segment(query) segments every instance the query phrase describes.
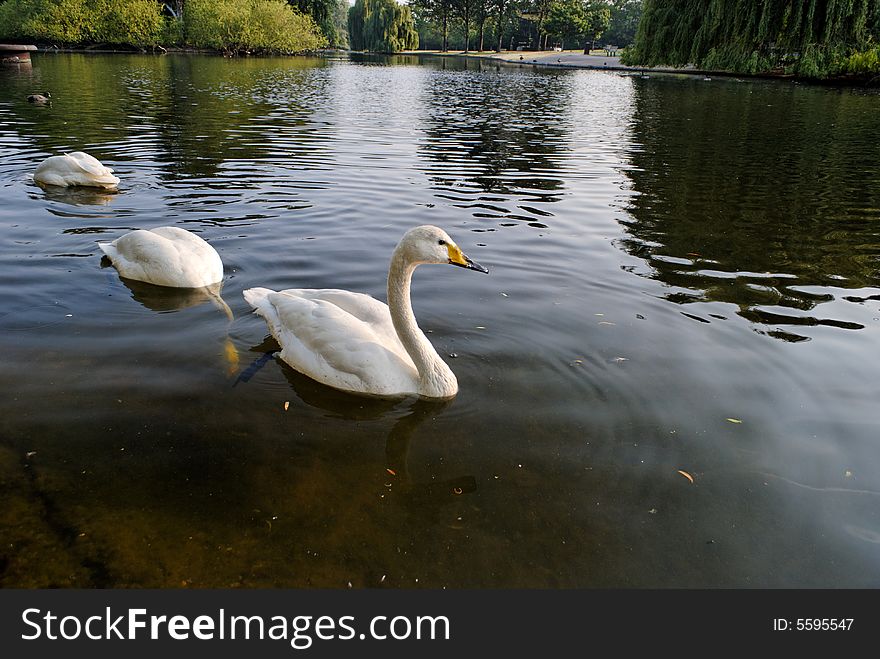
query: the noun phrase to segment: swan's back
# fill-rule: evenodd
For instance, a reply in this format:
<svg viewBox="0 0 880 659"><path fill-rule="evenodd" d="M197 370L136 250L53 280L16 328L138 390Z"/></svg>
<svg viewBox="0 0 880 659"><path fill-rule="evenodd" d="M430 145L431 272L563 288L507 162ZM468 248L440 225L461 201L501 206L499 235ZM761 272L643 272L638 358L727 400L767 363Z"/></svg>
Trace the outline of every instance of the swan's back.
<svg viewBox="0 0 880 659"><path fill-rule="evenodd" d="M72 153L46 158L37 168L34 174L35 182L48 185L65 186L83 186L98 187L106 189L115 189L121 180L112 174L112 169L105 167L102 163L92 156L83 152Z"/></svg>
<svg viewBox="0 0 880 659"><path fill-rule="evenodd" d="M337 289L290 289L278 292L263 288L253 288L244 291L244 298L266 321L270 331L282 348L280 358L297 370L320 382L345 391L390 396L419 393L418 372L395 332L388 307L370 296Z"/></svg>
<svg viewBox="0 0 880 659"><path fill-rule="evenodd" d="M159 227L149 230L135 230L110 243L97 243L123 277L162 286L185 288L201 288L220 282L223 277L223 266L221 258L213 247L197 235L178 227Z"/></svg>

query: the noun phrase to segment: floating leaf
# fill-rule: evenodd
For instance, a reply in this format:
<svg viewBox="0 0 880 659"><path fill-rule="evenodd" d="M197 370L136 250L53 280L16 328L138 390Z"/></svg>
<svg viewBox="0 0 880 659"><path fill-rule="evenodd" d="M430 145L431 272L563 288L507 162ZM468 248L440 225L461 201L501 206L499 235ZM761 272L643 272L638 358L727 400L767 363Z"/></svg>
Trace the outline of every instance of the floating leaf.
<svg viewBox="0 0 880 659"><path fill-rule="evenodd" d="M386 471L391 475L396 476L396 472L390 468L386 468Z"/></svg>
<svg viewBox="0 0 880 659"><path fill-rule="evenodd" d="M742 420L734 418L727 418L726 420L729 422L736 424L740 424L743 423Z"/></svg>
<svg viewBox="0 0 880 659"><path fill-rule="evenodd" d="M678 470L677 472L686 478L692 483L694 483L694 478L687 472L682 470Z"/></svg>
<svg viewBox="0 0 880 659"><path fill-rule="evenodd" d="M283 405L284 410L287 411L289 407L290 404L289 401L285 401Z"/></svg>

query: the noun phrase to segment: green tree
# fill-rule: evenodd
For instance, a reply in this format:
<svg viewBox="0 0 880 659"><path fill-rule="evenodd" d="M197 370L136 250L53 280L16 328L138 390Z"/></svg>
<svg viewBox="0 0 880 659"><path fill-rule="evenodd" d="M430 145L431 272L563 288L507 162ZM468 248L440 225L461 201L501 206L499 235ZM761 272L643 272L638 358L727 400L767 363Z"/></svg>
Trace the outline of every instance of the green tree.
<svg viewBox="0 0 880 659"><path fill-rule="evenodd" d="M490 0L475 0L475 7L477 26L478 45L477 50L482 52L484 50L485 42L485 28L486 22L489 16L490 6Z"/></svg>
<svg viewBox="0 0 880 659"><path fill-rule="evenodd" d="M546 46L546 39L548 36L544 28L544 23L555 0L531 0L530 6L526 6L528 13L523 15L524 18L528 18L534 24L536 40L534 47L539 50Z"/></svg>
<svg viewBox="0 0 880 659"><path fill-rule="evenodd" d="M565 42L575 42L582 38L588 26L582 0L557 0L550 7L543 26L547 34L557 37L561 40L561 45L564 49Z"/></svg>
<svg viewBox="0 0 880 659"><path fill-rule="evenodd" d="M0 6L0 38L11 39L28 39L43 43L74 45L89 43L98 43L141 46L152 46L159 42L164 25L160 5L152 0L9 0Z"/></svg>
<svg viewBox="0 0 880 659"><path fill-rule="evenodd" d="M359 0L350 8L348 21L349 37L352 49L388 53L418 48L418 35L409 6L399 4L394 0Z"/></svg>
<svg viewBox="0 0 880 659"><path fill-rule="evenodd" d="M455 11L455 4L456 0L411 0L410 5L415 13L417 12L421 20L437 29L441 35L441 51L446 53L449 49L449 25Z"/></svg>
<svg viewBox="0 0 880 659"><path fill-rule="evenodd" d="M195 47L210 48L232 52L257 52L290 53L314 50L327 44L326 39L312 18L293 9L282 0L249 0L242 2L235 0L187 0L184 7L183 18L187 43Z"/></svg>
<svg viewBox="0 0 880 659"><path fill-rule="evenodd" d="M556 0L550 5L543 27L546 34L561 38L563 45L566 41L587 42L584 47L585 52L589 52L594 42L608 26L610 19L610 10L606 3L595 0Z"/></svg>
<svg viewBox="0 0 880 659"><path fill-rule="evenodd" d="M328 43L335 46L338 39L336 26L334 18L337 8L337 0L286 0L288 4L301 13L310 16L320 28Z"/></svg>
<svg viewBox="0 0 880 659"><path fill-rule="evenodd" d="M501 53L504 43L504 37L513 29L511 24L518 10L518 4L517 0L494 0L491 8L494 19L495 31L497 40L496 51Z"/></svg>
<svg viewBox="0 0 880 659"><path fill-rule="evenodd" d="M642 17L633 45L626 54L626 61L632 64L681 66L692 63L699 67L753 73L783 68L807 77L823 77L845 70L845 63L855 55L872 51L880 38L880 2L876 0L731 0L725 3L714 0L645 0Z"/></svg>
<svg viewBox="0 0 880 659"><path fill-rule="evenodd" d="M603 34L606 43L614 44L621 47L625 47L633 43L642 13L643 0L611 0L610 7L610 20L608 28Z"/></svg>
<svg viewBox="0 0 880 659"><path fill-rule="evenodd" d="M173 43L234 52L271 52L290 53L316 49L327 43L312 18L294 10L282 0L187 0L176 5L183 10L179 16L167 19L162 16L162 6L154 0L8 0L0 6L0 38L9 39L27 38L38 42L64 45L107 44L150 46Z"/></svg>
<svg viewBox="0 0 880 659"><path fill-rule="evenodd" d="M336 6L334 11L333 20L335 29L336 39L332 45L338 48L346 49L350 47L348 31L348 14L350 6L348 0L337 0Z"/></svg>
<svg viewBox="0 0 880 659"><path fill-rule="evenodd" d="M470 42L471 22L475 11L476 0L453 0L453 4L456 14L461 22L464 36L464 51L467 52L470 50Z"/></svg>

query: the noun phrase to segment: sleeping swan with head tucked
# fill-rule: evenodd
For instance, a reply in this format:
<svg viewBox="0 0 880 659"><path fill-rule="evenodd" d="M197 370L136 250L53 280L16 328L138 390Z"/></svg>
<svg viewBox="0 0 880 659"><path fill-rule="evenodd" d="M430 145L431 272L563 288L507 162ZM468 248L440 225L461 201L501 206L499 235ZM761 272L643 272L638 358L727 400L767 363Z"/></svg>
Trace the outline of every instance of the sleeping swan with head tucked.
<svg viewBox="0 0 880 659"><path fill-rule="evenodd" d="M145 230L134 230L111 242L99 242L98 246L109 259L122 277L161 286L183 288L196 288L207 287L220 282L223 277L223 264L217 251L202 238L188 231L172 225Z"/></svg>
<svg viewBox="0 0 880 659"><path fill-rule="evenodd" d="M417 325L410 301L411 278L416 267L423 264L450 264L485 273L488 269L470 260L444 231L434 226L420 226L407 231L393 252L388 275L388 306L368 295L335 289L290 289L277 292L263 288L252 288L244 291L244 298L266 322L271 333L281 346L281 359L298 371L322 383L347 392L385 396L417 395L426 398L452 398L459 390L456 377Z"/></svg>
<svg viewBox="0 0 880 659"><path fill-rule="evenodd" d="M92 156L83 152L77 151L67 154L48 157L38 165L33 176L35 183L63 187L78 186L95 187L110 190L116 190L121 179L113 175L113 170L105 166L98 160Z"/></svg>

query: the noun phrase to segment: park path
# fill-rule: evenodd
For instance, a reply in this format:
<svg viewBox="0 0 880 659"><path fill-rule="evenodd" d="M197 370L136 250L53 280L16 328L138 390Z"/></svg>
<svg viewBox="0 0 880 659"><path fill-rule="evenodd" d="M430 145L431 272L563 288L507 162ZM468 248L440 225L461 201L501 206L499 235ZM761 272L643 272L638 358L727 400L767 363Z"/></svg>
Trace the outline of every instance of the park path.
<svg viewBox="0 0 880 659"><path fill-rule="evenodd" d="M588 55L579 50L575 51L505 51L498 53L493 51L475 52L466 52L456 51L444 53L437 51L411 51L415 54L429 54L443 56L455 56L500 61L510 64L516 64L546 66L565 68L604 69L608 70L645 71L645 67L633 67L622 64L618 56L598 54L592 54ZM695 74L704 72L690 66L682 68L662 67L653 67L646 69L655 72L661 72Z"/></svg>

